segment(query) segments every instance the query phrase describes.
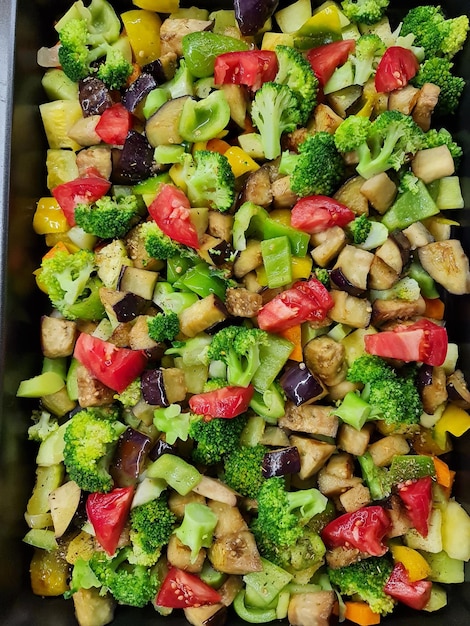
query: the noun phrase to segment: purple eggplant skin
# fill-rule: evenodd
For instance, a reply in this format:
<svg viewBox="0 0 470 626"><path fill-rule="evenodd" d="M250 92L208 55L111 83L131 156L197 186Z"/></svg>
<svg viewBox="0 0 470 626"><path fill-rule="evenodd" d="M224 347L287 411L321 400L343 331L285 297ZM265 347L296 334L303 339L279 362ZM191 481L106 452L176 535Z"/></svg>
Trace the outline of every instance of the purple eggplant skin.
<svg viewBox="0 0 470 626"><path fill-rule="evenodd" d="M89 76L79 81L79 100L83 113L84 117L95 115L100 115L114 104L109 90L103 82L98 78Z"/></svg>
<svg viewBox="0 0 470 626"><path fill-rule="evenodd" d="M229 242L225 241L222 241L212 248L207 251L214 265L221 266L225 263L229 262L233 257L235 250Z"/></svg>
<svg viewBox="0 0 470 626"><path fill-rule="evenodd" d="M449 400L461 408L466 409L470 409L470 393L463 372L460 370L455 370L447 379L447 389Z"/></svg>
<svg viewBox="0 0 470 626"><path fill-rule="evenodd" d="M118 321L121 322L125 322L132 321L146 309L148 305L148 301L138 295L127 291L119 301L115 303L112 307Z"/></svg>
<svg viewBox="0 0 470 626"><path fill-rule="evenodd" d="M255 35L263 27L265 23L274 13L278 5L278 0L234 0L234 6L235 16L242 35L247 36Z"/></svg>
<svg viewBox="0 0 470 626"><path fill-rule="evenodd" d="M399 248L402 260L403 265L405 266L409 263L411 251L411 246L409 241L402 231L393 231L390 236Z"/></svg>
<svg viewBox="0 0 470 626"><path fill-rule="evenodd" d="M151 449L148 455L149 460L154 461L164 454L175 454L175 448L171 445L167 443L164 439L158 439L154 445Z"/></svg>
<svg viewBox="0 0 470 626"><path fill-rule="evenodd" d="M333 284L340 290L345 292L352 296L359 297L365 297L366 291L363 289L352 284L345 275L340 267L338 267L331 270L330 275L330 279Z"/></svg>
<svg viewBox="0 0 470 626"><path fill-rule="evenodd" d="M153 406L168 407L169 403L166 394L163 377L163 373L161 369L150 369L143 372L141 376L141 388L143 399L149 404Z"/></svg>
<svg viewBox="0 0 470 626"><path fill-rule="evenodd" d="M285 371L280 380L280 383L287 397L297 406L310 402L324 395L324 389L322 384L312 373L304 363L297 363Z"/></svg>
<svg viewBox="0 0 470 626"><path fill-rule="evenodd" d="M301 468L301 461L298 449L294 446L290 446L288 447L282 448L270 451L265 454L262 465L262 474L264 478L269 478L298 473Z"/></svg>
<svg viewBox="0 0 470 626"><path fill-rule="evenodd" d="M148 436L130 427L129 426L120 437L115 451L113 460L110 468L110 472L117 487L125 487L134 485L142 469L148 454L150 452L152 441Z"/></svg>
<svg viewBox="0 0 470 626"><path fill-rule="evenodd" d="M433 380L433 366L424 364L420 368L418 374L416 382L417 387L420 393L422 393L423 389L427 386L432 384Z"/></svg>
<svg viewBox="0 0 470 626"><path fill-rule="evenodd" d="M113 160L112 182L115 184L135 184L151 176L153 160L153 149L148 142L145 136L134 130L130 130L124 144L122 150L114 149L112 154Z"/></svg>
<svg viewBox="0 0 470 626"><path fill-rule="evenodd" d="M123 105L129 112L133 113L139 104L151 91L157 87L157 83L154 77L150 73L144 72L139 75L137 79L131 83L127 89L123 93L121 101Z"/></svg>

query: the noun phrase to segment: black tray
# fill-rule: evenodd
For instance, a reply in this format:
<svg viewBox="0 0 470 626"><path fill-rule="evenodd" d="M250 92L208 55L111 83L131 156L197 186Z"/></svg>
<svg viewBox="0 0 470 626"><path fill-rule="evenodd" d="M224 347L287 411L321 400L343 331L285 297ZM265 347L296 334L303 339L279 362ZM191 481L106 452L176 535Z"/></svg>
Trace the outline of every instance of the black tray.
<svg viewBox="0 0 470 626"><path fill-rule="evenodd" d="M33 484L36 447L26 441L26 431L29 424L30 409L24 401L19 402L14 396L20 381L37 373L40 363L38 320L43 302L38 294L32 275L39 259L41 242L33 233L31 224L37 198L45 193L45 144L37 105L44 99L40 83L41 71L36 65L36 52L39 46L54 44L53 19L65 12L72 0L0 0L0 169L1 175L0 248L0 370L3 392L0 404L0 624L7 626L74 626L73 602L60 599L39 599L30 592L28 567L32 551L20 541L27 530L23 514ZM434 615L403 610L382 621L386 626L419 626L425 618L427 626L462 626L470 624L470 582L448 588L448 607ZM450 340L459 342L462 367L470 377L470 295L447 300L447 317ZM466 154L460 169L466 205L470 210L470 86L467 87L460 110L445 126L454 131ZM455 496L470 512L470 439L466 436L455 442L453 466L457 471ZM114 625L157 626L184 626L188 623L178 614L163 619L150 608L146 610L118 608ZM463 209L452 214L462 225L456 233L470 253L470 219ZM468 0L442 0L441 4L450 16L468 12ZM458 57L456 70L470 82L470 44ZM397 22L401 12L418 2L391 0L396 9ZM231 615L228 626L245 626L244 622ZM121 1L122 8L132 8L131 0ZM212 8L218 3L206 0L206 5ZM193 1L198 7L204 3Z"/></svg>

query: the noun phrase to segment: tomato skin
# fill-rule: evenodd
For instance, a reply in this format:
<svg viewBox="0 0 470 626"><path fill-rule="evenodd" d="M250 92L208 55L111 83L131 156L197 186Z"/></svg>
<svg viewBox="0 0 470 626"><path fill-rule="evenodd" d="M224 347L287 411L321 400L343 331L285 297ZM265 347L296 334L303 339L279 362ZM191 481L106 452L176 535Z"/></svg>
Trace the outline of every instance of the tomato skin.
<svg viewBox="0 0 470 626"><path fill-rule="evenodd" d="M430 600L432 585L432 581L422 580L410 582L406 568L401 562L397 562L384 588L384 592L396 600L416 610L423 610Z"/></svg>
<svg viewBox="0 0 470 626"><path fill-rule="evenodd" d="M444 362L447 354L448 340L446 329L426 319L422 319L408 326L399 326L390 331L385 331L364 337L366 353L388 358L393 358L409 362L415 361L434 366L441 366Z"/></svg>
<svg viewBox="0 0 470 626"><path fill-rule="evenodd" d="M404 503L409 517L412 522L414 527L423 537L427 537L429 528L429 520L432 508L432 480L430 476L426 476L419 479L398 485L398 494Z"/></svg>
<svg viewBox="0 0 470 626"><path fill-rule="evenodd" d="M319 195L314 195L301 198L296 202L291 212L291 225L295 228L302 230L310 234L318 233L336 226L344 227L356 217L355 213L345 205L327 196Z"/></svg>
<svg viewBox="0 0 470 626"><path fill-rule="evenodd" d="M264 82L273 81L278 71L278 64L275 52L268 50L249 50L243 51L228 52L220 55L215 59L214 74L214 85L233 84L245 85L255 90L259 89Z"/></svg>
<svg viewBox="0 0 470 626"><path fill-rule="evenodd" d="M148 208L149 213L162 231L175 241L193 248L199 248L199 242L197 232L195 227L190 220L190 203L184 192L170 184L161 184L158 194Z"/></svg>
<svg viewBox="0 0 470 626"><path fill-rule="evenodd" d="M134 488L132 487L116 488L108 493L93 493L88 496L86 503L86 509L89 520L93 526L96 534L96 538L105 551L111 556L115 553L123 529L127 521L134 493Z"/></svg>
<svg viewBox="0 0 470 626"><path fill-rule="evenodd" d="M211 391L193 395L189 401L189 405L192 411L197 414L206 416L206 419L217 418L225 418L230 419L246 411L253 396L254 392L254 387L250 385L246 387L229 386Z"/></svg>
<svg viewBox="0 0 470 626"><path fill-rule="evenodd" d="M323 320L333 305L333 301L327 289L316 278L311 278L307 281L299 281L290 288L280 293L262 307L258 314L258 325L263 330L276 333L280 332L306 321Z"/></svg>
<svg viewBox="0 0 470 626"><path fill-rule="evenodd" d="M75 346L74 357L90 371L92 375L105 385L120 393L142 372L148 360L143 351L120 348L111 343L81 332Z"/></svg>
<svg viewBox="0 0 470 626"><path fill-rule="evenodd" d="M329 548L348 545L374 556L381 556L386 553L387 547L381 542L391 525L390 519L384 508L375 504L374 506L363 507L351 513L347 513L342 515L328 523L321 532L321 536L323 540Z"/></svg>
<svg viewBox="0 0 470 626"><path fill-rule="evenodd" d="M308 51L307 58L321 86L325 85L331 77L336 68L344 64L347 60L350 53L354 51L355 47L355 41L352 39L348 40L342 40L333 42L319 46Z"/></svg>
<svg viewBox="0 0 470 626"><path fill-rule="evenodd" d="M158 606L170 608L181 609L219 603L221 600L221 596L216 590L205 583L197 576L180 569L172 566L168 572L158 592L155 603Z"/></svg>
<svg viewBox="0 0 470 626"><path fill-rule="evenodd" d="M408 49L398 46L391 46L386 50L377 67L375 78L375 87L378 92L387 93L405 87L411 79L415 76L419 69L419 63L412 51Z"/></svg>
<svg viewBox="0 0 470 626"><path fill-rule="evenodd" d="M132 114L120 103L116 103L103 112L97 125L95 130L99 137L106 143L112 145L124 145L128 133L132 126Z"/></svg>
<svg viewBox="0 0 470 626"><path fill-rule="evenodd" d="M76 225L74 214L75 206L80 203L91 204L99 199L106 194L111 185L110 181L93 174L93 175L77 178L71 181L59 185L52 190L53 195L59 204L70 226Z"/></svg>

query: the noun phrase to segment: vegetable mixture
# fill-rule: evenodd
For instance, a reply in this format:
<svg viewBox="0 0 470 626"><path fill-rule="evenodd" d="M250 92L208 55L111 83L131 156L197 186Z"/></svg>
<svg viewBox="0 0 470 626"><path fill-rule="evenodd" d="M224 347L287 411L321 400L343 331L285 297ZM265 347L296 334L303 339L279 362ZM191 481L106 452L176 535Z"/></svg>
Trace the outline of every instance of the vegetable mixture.
<svg viewBox="0 0 470 626"><path fill-rule="evenodd" d="M80 625L101 626L112 621L115 605L150 606L163 617L182 608L189 623L199 626L225 623L228 607L249 624L286 619L294 626L325 626L337 617L365 626L378 623L399 604L434 612L446 606L446 584L464 581L464 563L470 559L470 517L451 494L455 473L447 463L454 439L470 429L470 393L459 365L458 346L449 342L445 322L446 294L470 293L469 261L444 212L464 206L457 169L463 151L444 125L459 103L465 81L453 73L454 59L466 42L469 17L448 15L438 6L413 7L398 24L386 15L395 0L345 0L314 6L303 0L279 10L271 0L255 10L253 3L237 0L233 10L183 9L176 0L135 0L120 13L105 0L76 1L55 24L57 44L38 53L47 101L39 107L47 139L47 195L38 201L33 226L48 248L34 276L51 302L40 321L43 371L20 385L17 396L38 399L28 436L39 443L36 483L25 514L30 530L23 539L34 548L30 576L34 594L71 598Z"/></svg>

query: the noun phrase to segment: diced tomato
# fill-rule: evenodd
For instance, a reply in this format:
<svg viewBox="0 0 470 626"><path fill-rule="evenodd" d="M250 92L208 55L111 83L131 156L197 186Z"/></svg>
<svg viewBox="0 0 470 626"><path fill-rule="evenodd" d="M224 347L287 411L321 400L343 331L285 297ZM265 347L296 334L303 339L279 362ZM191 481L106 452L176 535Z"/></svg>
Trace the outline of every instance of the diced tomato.
<svg viewBox="0 0 470 626"><path fill-rule="evenodd" d="M429 520L432 508L432 480L430 476L426 476L419 479L411 481L398 485L398 494L404 503L409 517L412 522L414 527L423 537L427 537L428 533Z"/></svg>
<svg viewBox="0 0 470 626"><path fill-rule="evenodd" d="M378 92L388 93L394 90L403 88L415 76L419 69L419 63L416 57L411 50L398 46L391 46L386 50L377 67L375 78L375 87Z"/></svg>
<svg viewBox="0 0 470 626"><path fill-rule="evenodd" d="M63 211L68 223L73 227L75 224L74 210L76 205L81 203L90 204L96 201L106 194L111 185L110 181L95 175L80 177L66 183L62 183L53 189L52 193Z"/></svg>
<svg viewBox="0 0 470 626"><path fill-rule="evenodd" d="M85 333L81 333L75 345L74 356L78 361L88 369L91 374L106 386L120 393L142 372L148 360L143 351L117 347L116 345Z"/></svg>
<svg viewBox="0 0 470 626"><path fill-rule="evenodd" d="M382 556L387 551L387 547L381 542L391 525L390 519L384 508L377 505L361 508L351 513L344 514L334 519L325 526L321 533L322 539L329 548L348 545L374 556Z"/></svg>
<svg viewBox="0 0 470 626"><path fill-rule="evenodd" d="M397 562L384 588L385 593L386 593L396 600L416 610L423 610L430 600L432 585L432 581L421 580L410 583L407 571L403 563Z"/></svg>
<svg viewBox="0 0 470 626"><path fill-rule="evenodd" d="M349 39L332 42L319 46L308 51L307 58L311 66L321 85L324 86L331 77L336 68L344 64L347 60L350 53L354 51L355 47L355 40Z"/></svg>
<svg viewBox="0 0 470 626"><path fill-rule="evenodd" d="M103 112L95 129L99 137L106 143L112 145L123 145L128 133L132 126L132 115L121 103L117 103L112 106Z"/></svg>
<svg viewBox="0 0 470 626"><path fill-rule="evenodd" d="M87 516L93 527L95 532L97 541L109 555L114 555L122 532L127 521L135 489L131 487L117 488L108 493L93 493L88 496L86 503Z"/></svg>
<svg viewBox="0 0 470 626"><path fill-rule="evenodd" d="M220 55L215 59L214 74L214 81L216 85L230 84L246 85L256 91L265 82L273 81L278 71L278 64L275 52L268 50L248 50L242 51L228 52Z"/></svg>
<svg viewBox="0 0 470 626"><path fill-rule="evenodd" d="M311 278L307 281L300 281L276 296L262 307L258 314L258 325L263 330L276 333L281 332L291 327L306 321L322 321L333 306L333 300L327 289L316 278Z"/></svg>
<svg viewBox="0 0 470 626"><path fill-rule="evenodd" d="M196 229L190 218L190 203L183 191L170 184L164 184L160 186L158 194L148 208L149 213L162 231L175 241L196 249L200 246Z"/></svg>
<svg viewBox="0 0 470 626"><path fill-rule="evenodd" d="M295 228L299 229L311 234L321 232L335 226L344 227L356 217L355 213L345 205L327 196L319 195L310 196L304 197L297 201L291 212L291 225Z"/></svg>
<svg viewBox="0 0 470 626"><path fill-rule="evenodd" d="M168 572L159 590L155 603L158 606L177 609L181 609L206 605L215 604L221 601L221 596L216 590L205 583L197 576L180 569L173 566Z"/></svg>
<svg viewBox="0 0 470 626"><path fill-rule="evenodd" d="M369 335L364 338L366 352L386 358L393 358L408 362L420 362L434 366L441 366L444 362L447 354L448 342L447 332L445 328L425 319L423 319L408 326L398 326L391 330Z"/></svg>
<svg viewBox="0 0 470 626"><path fill-rule="evenodd" d="M246 411L253 396L254 392L254 386L250 385L246 387L229 386L203 393L193 395L189 401L189 405L192 411L197 414L206 416L206 418L232 418Z"/></svg>

